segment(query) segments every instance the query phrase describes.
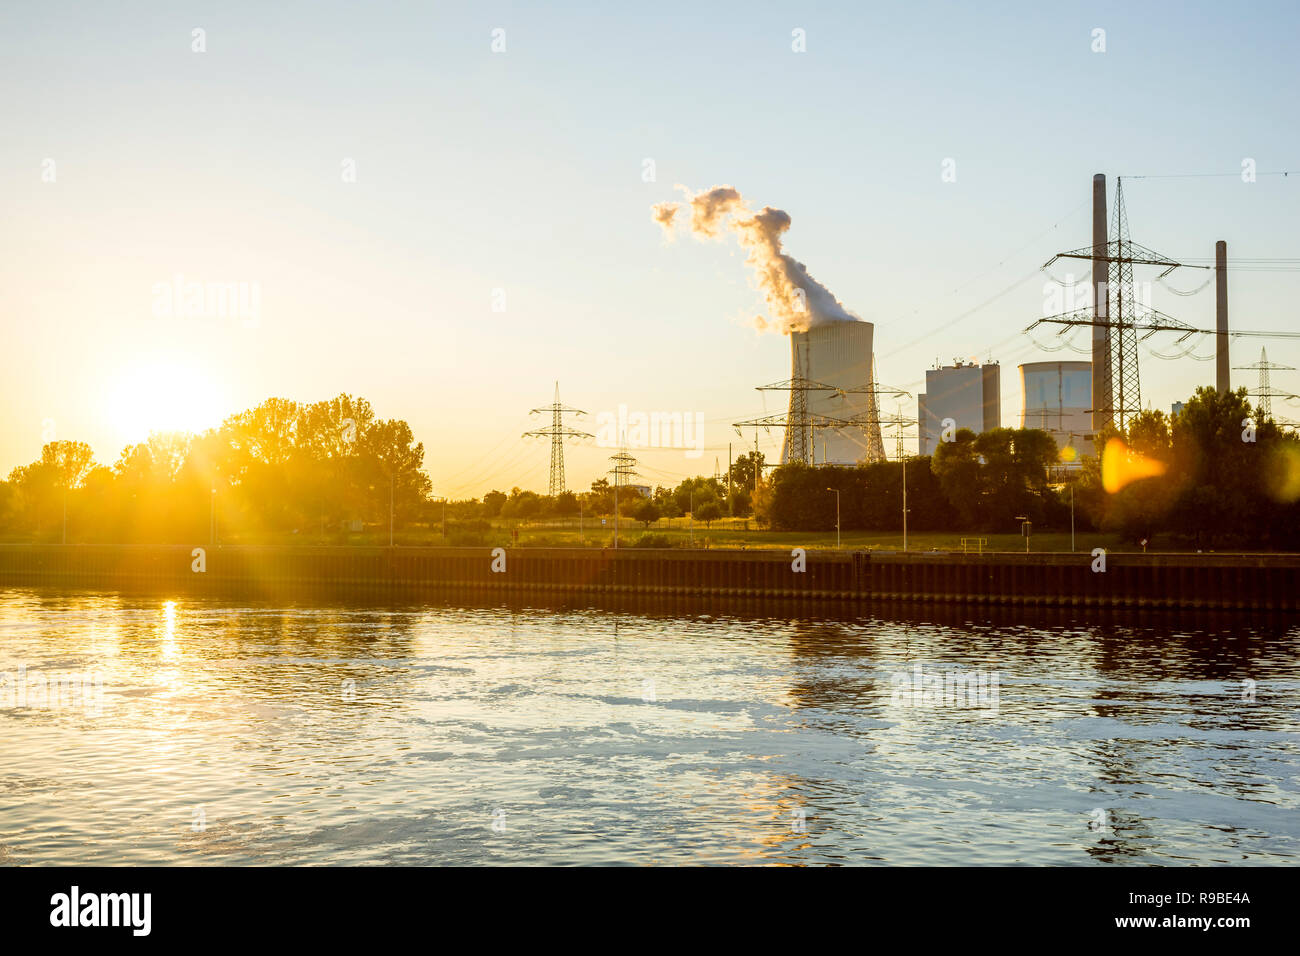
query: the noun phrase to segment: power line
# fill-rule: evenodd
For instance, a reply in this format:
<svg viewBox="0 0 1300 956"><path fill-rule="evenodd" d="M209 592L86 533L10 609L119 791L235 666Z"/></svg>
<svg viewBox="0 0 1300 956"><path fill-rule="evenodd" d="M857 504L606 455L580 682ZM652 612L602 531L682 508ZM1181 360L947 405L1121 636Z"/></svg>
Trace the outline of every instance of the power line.
<svg viewBox="0 0 1300 956"><path fill-rule="evenodd" d="M1233 172L1211 173L1161 174L1125 175L1124 179L1170 179L1240 177L1242 173L1241 169ZM1300 175L1300 171L1277 170L1279 171L1257 171L1252 174L1256 177L1263 176L1278 176L1287 177L1291 175Z"/></svg>

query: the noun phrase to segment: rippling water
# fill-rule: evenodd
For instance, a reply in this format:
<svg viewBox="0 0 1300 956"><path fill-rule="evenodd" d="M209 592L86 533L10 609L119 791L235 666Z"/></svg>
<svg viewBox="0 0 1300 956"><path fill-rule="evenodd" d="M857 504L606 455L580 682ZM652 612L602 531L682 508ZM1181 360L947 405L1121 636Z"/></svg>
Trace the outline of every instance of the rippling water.
<svg viewBox="0 0 1300 956"><path fill-rule="evenodd" d="M1290 620L1246 618L1014 617L976 610L904 610L892 617L826 618L780 608L732 610L708 603L611 607L285 605L88 592L0 589L0 795L0 864L459 864L486 863L1295 864L1300 857L1300 765L1296 719L1300 693L1300 632ZM924 672L997 675L997 697L964 707L894 699L894 675L913 674ZM93 673L101 679L52 709L5 699L22 681Z"/></svg>

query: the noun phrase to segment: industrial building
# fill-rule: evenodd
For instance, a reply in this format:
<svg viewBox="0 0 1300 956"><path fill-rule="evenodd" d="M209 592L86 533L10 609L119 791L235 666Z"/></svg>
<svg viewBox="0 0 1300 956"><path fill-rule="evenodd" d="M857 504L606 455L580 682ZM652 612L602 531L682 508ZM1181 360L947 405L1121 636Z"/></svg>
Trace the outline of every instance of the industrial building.
<svg viewBox="0 0 1300 956"><path fill-rule="evenodd" d="M918 395L918 423L919 455L931 455L941 438L945 419L951 419L957 429L967 428L977 433L1001 427L1000 366L994 362L982 365L956 360L952 366L934 368L926 371L926 391Z"/></svg>
<svg viewBox="0 0 1300 956"><path fill-rule="evenodd" d="M874 325L863 321L825 321L807 330L790 333L792 369L789 412L781 463L801 459L800 449L808 449L808 459L817 463L852 465L864 461L884 460L878 410L872 392L866 391L874 386L872 372ZM818 426L819 419L854 420L859 424L845 427ZM811 386L826 386L847 391L835 391Z"/></svg>
<svg viewBox="0 0 1300 956"><path fill-rule="evenodd" d="M1093 442L1084 436L1092 434L1092 363L1084 361L1052 362L1048 361L1020 364L1021 398L1020 427L1045 430L1052 434L1067 463L1074 462L1082 455L1093 453Z"/></svg>

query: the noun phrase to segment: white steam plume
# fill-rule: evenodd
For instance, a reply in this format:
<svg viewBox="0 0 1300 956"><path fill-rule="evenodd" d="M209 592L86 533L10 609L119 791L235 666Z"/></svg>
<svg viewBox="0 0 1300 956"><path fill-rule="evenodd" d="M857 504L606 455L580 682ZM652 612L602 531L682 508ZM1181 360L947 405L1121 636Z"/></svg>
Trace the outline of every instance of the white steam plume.
<svg viewBox="0 0 1300 956"><path fill-rule="evenodd" d="M652 217L670 238L678 222L678 211L690 209L689 230L697 239L718 238L725 229L734 232L740 244L749 250L747 265L753 268L757 284L766 299L773 318L756 317L755 324L761 329L774 329L784 333L804 330L828 322L862 320L845 308L827 288L810 276L804 265L782 251L782 234L790 228L791 218L785 211L764 206L757 214L749 209L740 193L731 186L719 186L694 194L679 186L687 195L685 202L662 202L652 207Z"/></svg>

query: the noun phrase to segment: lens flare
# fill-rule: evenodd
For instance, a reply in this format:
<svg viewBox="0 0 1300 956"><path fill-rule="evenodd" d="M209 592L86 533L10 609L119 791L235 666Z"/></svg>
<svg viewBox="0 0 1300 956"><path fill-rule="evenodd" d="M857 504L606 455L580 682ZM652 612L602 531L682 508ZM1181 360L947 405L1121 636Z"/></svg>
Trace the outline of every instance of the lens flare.
<svg viewBox="0 0 1300 956"><path fill-rule="evenodd" d="M1276 449L1271 464L1268 487L1271 496L1280 503L1290 503L1300 499L1300 446L1293 442L1287 442Z"/></svg>
<svg viewBox="0 0 1300 956"><path fill-rule="evenodd" d="M1113 494L1135 481L1164 474L1167 466L1158 460L1148 458L1130 449L1119 438L1111 438L1106 444L1103 452L1101 466L1103 488L1108 494Z"/></svg>

